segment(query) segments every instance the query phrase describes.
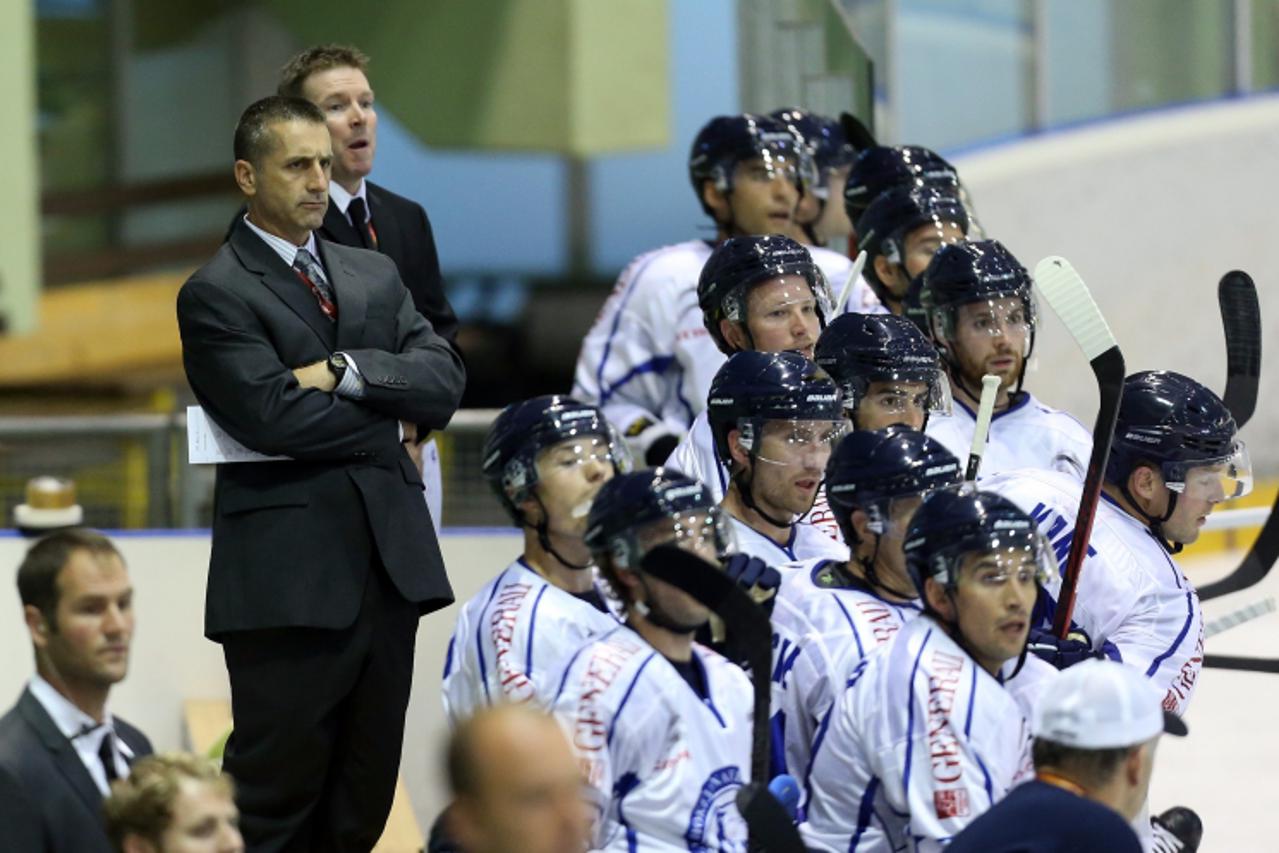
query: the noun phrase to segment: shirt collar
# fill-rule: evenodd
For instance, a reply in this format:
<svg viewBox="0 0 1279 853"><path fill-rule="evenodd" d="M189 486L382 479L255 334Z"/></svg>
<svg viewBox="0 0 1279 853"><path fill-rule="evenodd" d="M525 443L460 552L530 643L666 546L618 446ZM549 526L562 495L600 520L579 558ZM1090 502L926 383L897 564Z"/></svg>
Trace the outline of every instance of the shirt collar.
<svg viewBox="0 0 1279 853"><path fill-rule="evenodd" d="M245 224L255 233L284 261L287 266L292 267L299 248L305 248L314 258L319 259L314 232L309 233L306 242L302 247L292 244L289 240L270 233L250 221L246 213L244 220Z"/></svg>
<svg viewBox="0 0 1279 853"><path fill-rule="evenodd" d="M76 706L39 675L34 674L29 684L29 690L45 710L58 728L69 740L87 730L98 728L100 724ZM113 718L107 710L102 726L109 728L113 727Z"/></svg>
<svg viewBox="0 0 1279 853"><path fill-rule="evenodd" d="M359 198L365 202L366 218L369 214L369 209L366 191L367 182L361 179L358 189L354 194L348 192L337 181L330 181L329 188L330 200L345 217L350 204L353 198Z"/></svg>

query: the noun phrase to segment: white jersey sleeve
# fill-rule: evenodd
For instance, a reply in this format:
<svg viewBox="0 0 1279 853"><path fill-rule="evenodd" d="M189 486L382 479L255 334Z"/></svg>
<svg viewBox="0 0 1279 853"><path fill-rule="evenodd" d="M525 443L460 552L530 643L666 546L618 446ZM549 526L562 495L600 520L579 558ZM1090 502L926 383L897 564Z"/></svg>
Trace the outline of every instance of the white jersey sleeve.
<svg viewBox="0 0 1279 853"><path fill-rule="evenodd" d="M587 638L611 631L620 623L611 615L557 587L532 570L521 557L462 607L447 651L442 694L446 714L452 726L473 714L477 709L501 702L531 702L544 708L553 697L569 655Z"/></svg>
<svg viewBox="0 0 1279 853"><path fill-rule="evenodd" d="M817 559L791 564L782 573L782 584L773 609L772 730L783 746L784 767L774 768L803 779L808 771L812 742L819 724L857 665L871 652L888 642L903 624L920 613L917 604L892 602L879 598L870 588L840 569L845 560Z"/></svg>
<svg viewBox="0 0 1279 853"><path fill-rule="evenodd" d="M728 479L727 468L721 462L714 445L714 441L706 411L701 411L668 459L666 465L706 485L716 503L721 502L727 489Z"/></svg>
<svg viewBox="0 0 1279 853"><path fill-rule="evenodd" d="M1033 468L1066 472L1082 480L1091 452L1091 433L1070 414L1044 405L1027 392L1013 406L993 416L981 465L981 478L1010 470ZM970 453L975 427L975 413L963 402L955 400L952 415L931 415L924 431L963 461Z"/></svg>
<svg viewBox="0 0 1279 853"><path fill-rule="evenodd" d="M852 270L852 261L844 254L821 247L808 246L809 252L824 274L831 292L831 300L838 300ZM867 282L864 275L859 275L843 305L835 306L836 314L851 312L868 314L888 312Z"/></svg>
<svg viewBox="0 0 1279 853"><path fill-rule="evenodd" d="M1104 495L1097 510L1086 556L1081 566L1072 621L1088 633L1096 649L1143 672L1165 694L1164 709L1183 715L1194 693L1203 660L1203 619L1197 592L1163 546L1144 525ZM982 488L1000 493L1030 514L1052 546L1063 570L1073 536L1079 501L1079 482L1067 474L1023 469L982 481ZM1054 606L1061 587L1061 576L1052 577L1046 589Z"/></svg>
<svg viewBox="0 0 1279 853"><path fill-rule="evenodd" d="M929 618L908 622L886 646L869 657L853 672L847 688L820 726L814 745L807 817L800 829L811 848L829 851L937 851L1030 772L1030 728L1016 701Z"/></svg>
<svg viewBox="0 0 1279 853"><path fill-rule="evenodd" d="M746 826L736 806L736 794L750 778L752 692L749 680L739 668L708 649L695 645L693 665L699 667L708 689L705 699L696 694L671 663L625 626L578 649L566 670L553 707L580 761L597 814L594 850L623 851L701 850L746 853Z"/></svg>
<svg viewBox="0 0 1279 853"><path fill-rule="evenodd" d="M705 241L689 241L643 254L627 266L583 341L575 370L573 395L601 407L610 421L632 440L646 433L648 444L660 434L680 435L687 429L694 416L705 407L705 391L699 387L702 380L685 374L688 368L712 375L723 359L703 326L696 296L696 283L711 249Z"/></svg>
<svg viewBox="0 0 1279 853"><path fill-rule="evenodd" d="M848 550L843 544L836 542L809 524L798 522L791 527L789 539L784 545L778 543L730 515L730 523L733 530L737 552L756 557L772 567L814 559L831 559L843 562L848 559Z"/></svg>

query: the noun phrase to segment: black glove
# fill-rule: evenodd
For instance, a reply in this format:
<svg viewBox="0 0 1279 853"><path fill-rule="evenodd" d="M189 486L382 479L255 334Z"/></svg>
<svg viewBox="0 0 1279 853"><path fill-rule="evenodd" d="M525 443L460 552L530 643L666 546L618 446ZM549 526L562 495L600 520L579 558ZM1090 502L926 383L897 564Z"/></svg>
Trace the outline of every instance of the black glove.
<svg viewBox="0 0 1279 853"><path fill-rule="evenodd" d="M724 565L724 571L737 585L748 591L753 599L771 612L773 600L781 583L781 576L777 570L760 559L746 554L737 553L729 556Z"/></svg>
<svg viewBox="0 0 1279 853"><path fill-rule="evenodd" d="M1090 638L1081 630L1072 631L1066 639L1060 639L1050 630L1031 628L1027 645L1028 651L1058 669L1063 669L1085 660L1102 657L1102 652L1093 650Z"/></svg>
<svg viewBox="0 0 1279 853"><path fill-rule="evenodd" d="M663 466L678 445L680 440L678 436L668 434L657 438L649 445L645 455L645 461L648 466L653 467Z"/></svg>

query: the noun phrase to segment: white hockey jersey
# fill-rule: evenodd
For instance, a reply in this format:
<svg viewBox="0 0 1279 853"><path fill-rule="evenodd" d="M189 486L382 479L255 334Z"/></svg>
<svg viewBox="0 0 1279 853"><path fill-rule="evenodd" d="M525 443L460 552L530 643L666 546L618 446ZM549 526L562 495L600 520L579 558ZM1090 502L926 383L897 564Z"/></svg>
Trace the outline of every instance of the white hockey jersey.
<svg viewBox="0 0 1279 853"><path fill-rule="evenodd" d="M995 413L990 424L988 443L982 457L980 474L983 478L1006 470L1029 468L1065 471L1082 480L1092 449L1091 433L1070 414L1045 405L1026 392L1007 410ZM940 442L962 462L968 459L976 426L975 412L956 398L951 415L931 415L925 429L926 434Z"/></svg>
<svg viewBox="0 0 1279 853"><path fill-rule="evenodd" d="M687 430L695 416L704 409L711 380L725 359L704 326L696 292L699 275L714 246L705 240L694 240L660 248L637 257L624 269L583 342L575 370L573 395L583 401L601 406L607 418L622 432L635 439L645 422L665 427L655 432L679 435ZM810 246L810 252L835 291L841 289L851 269L851 261L842 254ZM878 301L864 281L858 281L847 303L851 305L878 305Z"/></svg>
<svg viewBox="0 0 1279 853"><path fill-rule="evenodd" d="M666 465L704 483L717 503L722 501L728 485L728 468L721 460L715 446L707 415L704 411L697 415L691 427L667 460ZM843 539L833 512L830 508L823 483L818 490L812 509L801 518L799 525L811 526L842 547Z"/></svg>
<svg viewBox="0 0 1279 853"><path fill-rule="evenodd" d="M593 849L613 851L723 851L746 853L747 827L736 806L737 791L750 780L752 697L751 682L740 668L705 647L694 644L693 663L703 674L708 696L703 701L670 663L627 626L587 642L575 653L564 674L553 708L579 759L598 818Z"/></svg>
<svg viewBox="0 0 1279 853"><path fill-rule="evenodd" d="M802 779L808 771L813 738L818 726L855 667L873 650L887 643L902 625L922 612L917 603L898 603L881 599L867 584L849 575L839 567L847 558L837 562L820 558L793 564L794 571L785 571L771 617L773 656L771 712L774 738L783 747L784 767L773 768Z"/></svg>
<svg viewBox="0 0 1279 853"><path fill-rule="evenodd" d="M774 567L789 563L814 559L824 560L829 559L844 561L848 560L848 549L841 543L834 541L811 525L802 523L793 524L788 544L781 545L750 527L735 517L729 516L738 551L755 557Z"/></svg>
<svg viewBox="0 0 1279 853"><path fill-rule="evenodd" d="M1182 716L1193 695L1203 662L1204 646L1202 610L1195 588L1143 522L1127 514L1104 493L1096 514L1087 553L1080 572L1072 618L1108 656L1140 669L1165 694L1164 709ZM1038 470L1020 470L982 480L981 488L1003 495L1035 518L1041 531L1052 544L1060 565L1064 567L1072 540L1081 490L1080 482L1067 474ZM1046 588L1054 604L1061 588L1061 576L1054 576Z"/></svg>
<svg viewBox="0 0 1279 853"><path fill-rule="evenodd" d="M1032 775L1030 726L1021 706L998 681L974 662L930 617L909 620L887 644L869 656L854 670L845 689L821 724L814 743L806 819L800 829L809 848L825 851L936 851L1018 783Z"/></svg>
<svg viewBox="0 0 1279 853"><path fill-rule="evenodd" d="M555 586L529 567L521 556L460 609L456 626L447 650L442 693L446 715L453 726L480 708L503 702L532 702L545 708L553 698L569 656L588 638L611 631L620 624L615 617Z"/></svg>

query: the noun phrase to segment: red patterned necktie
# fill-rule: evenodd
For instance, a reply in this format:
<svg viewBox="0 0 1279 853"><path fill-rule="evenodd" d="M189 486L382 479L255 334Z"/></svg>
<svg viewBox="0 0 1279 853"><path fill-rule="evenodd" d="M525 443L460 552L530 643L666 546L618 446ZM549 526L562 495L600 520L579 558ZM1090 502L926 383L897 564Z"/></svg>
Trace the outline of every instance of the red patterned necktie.
<svg viewBox="0 0 1279 853"><path fill-rule="evenodd" d="M293 267L300 279L309 286L317 301L321 310L330 321L336 321L338 316L338 310L332 289L324 275L323 269L314 257L305 249L298 249L294 260Z"/></svg>

